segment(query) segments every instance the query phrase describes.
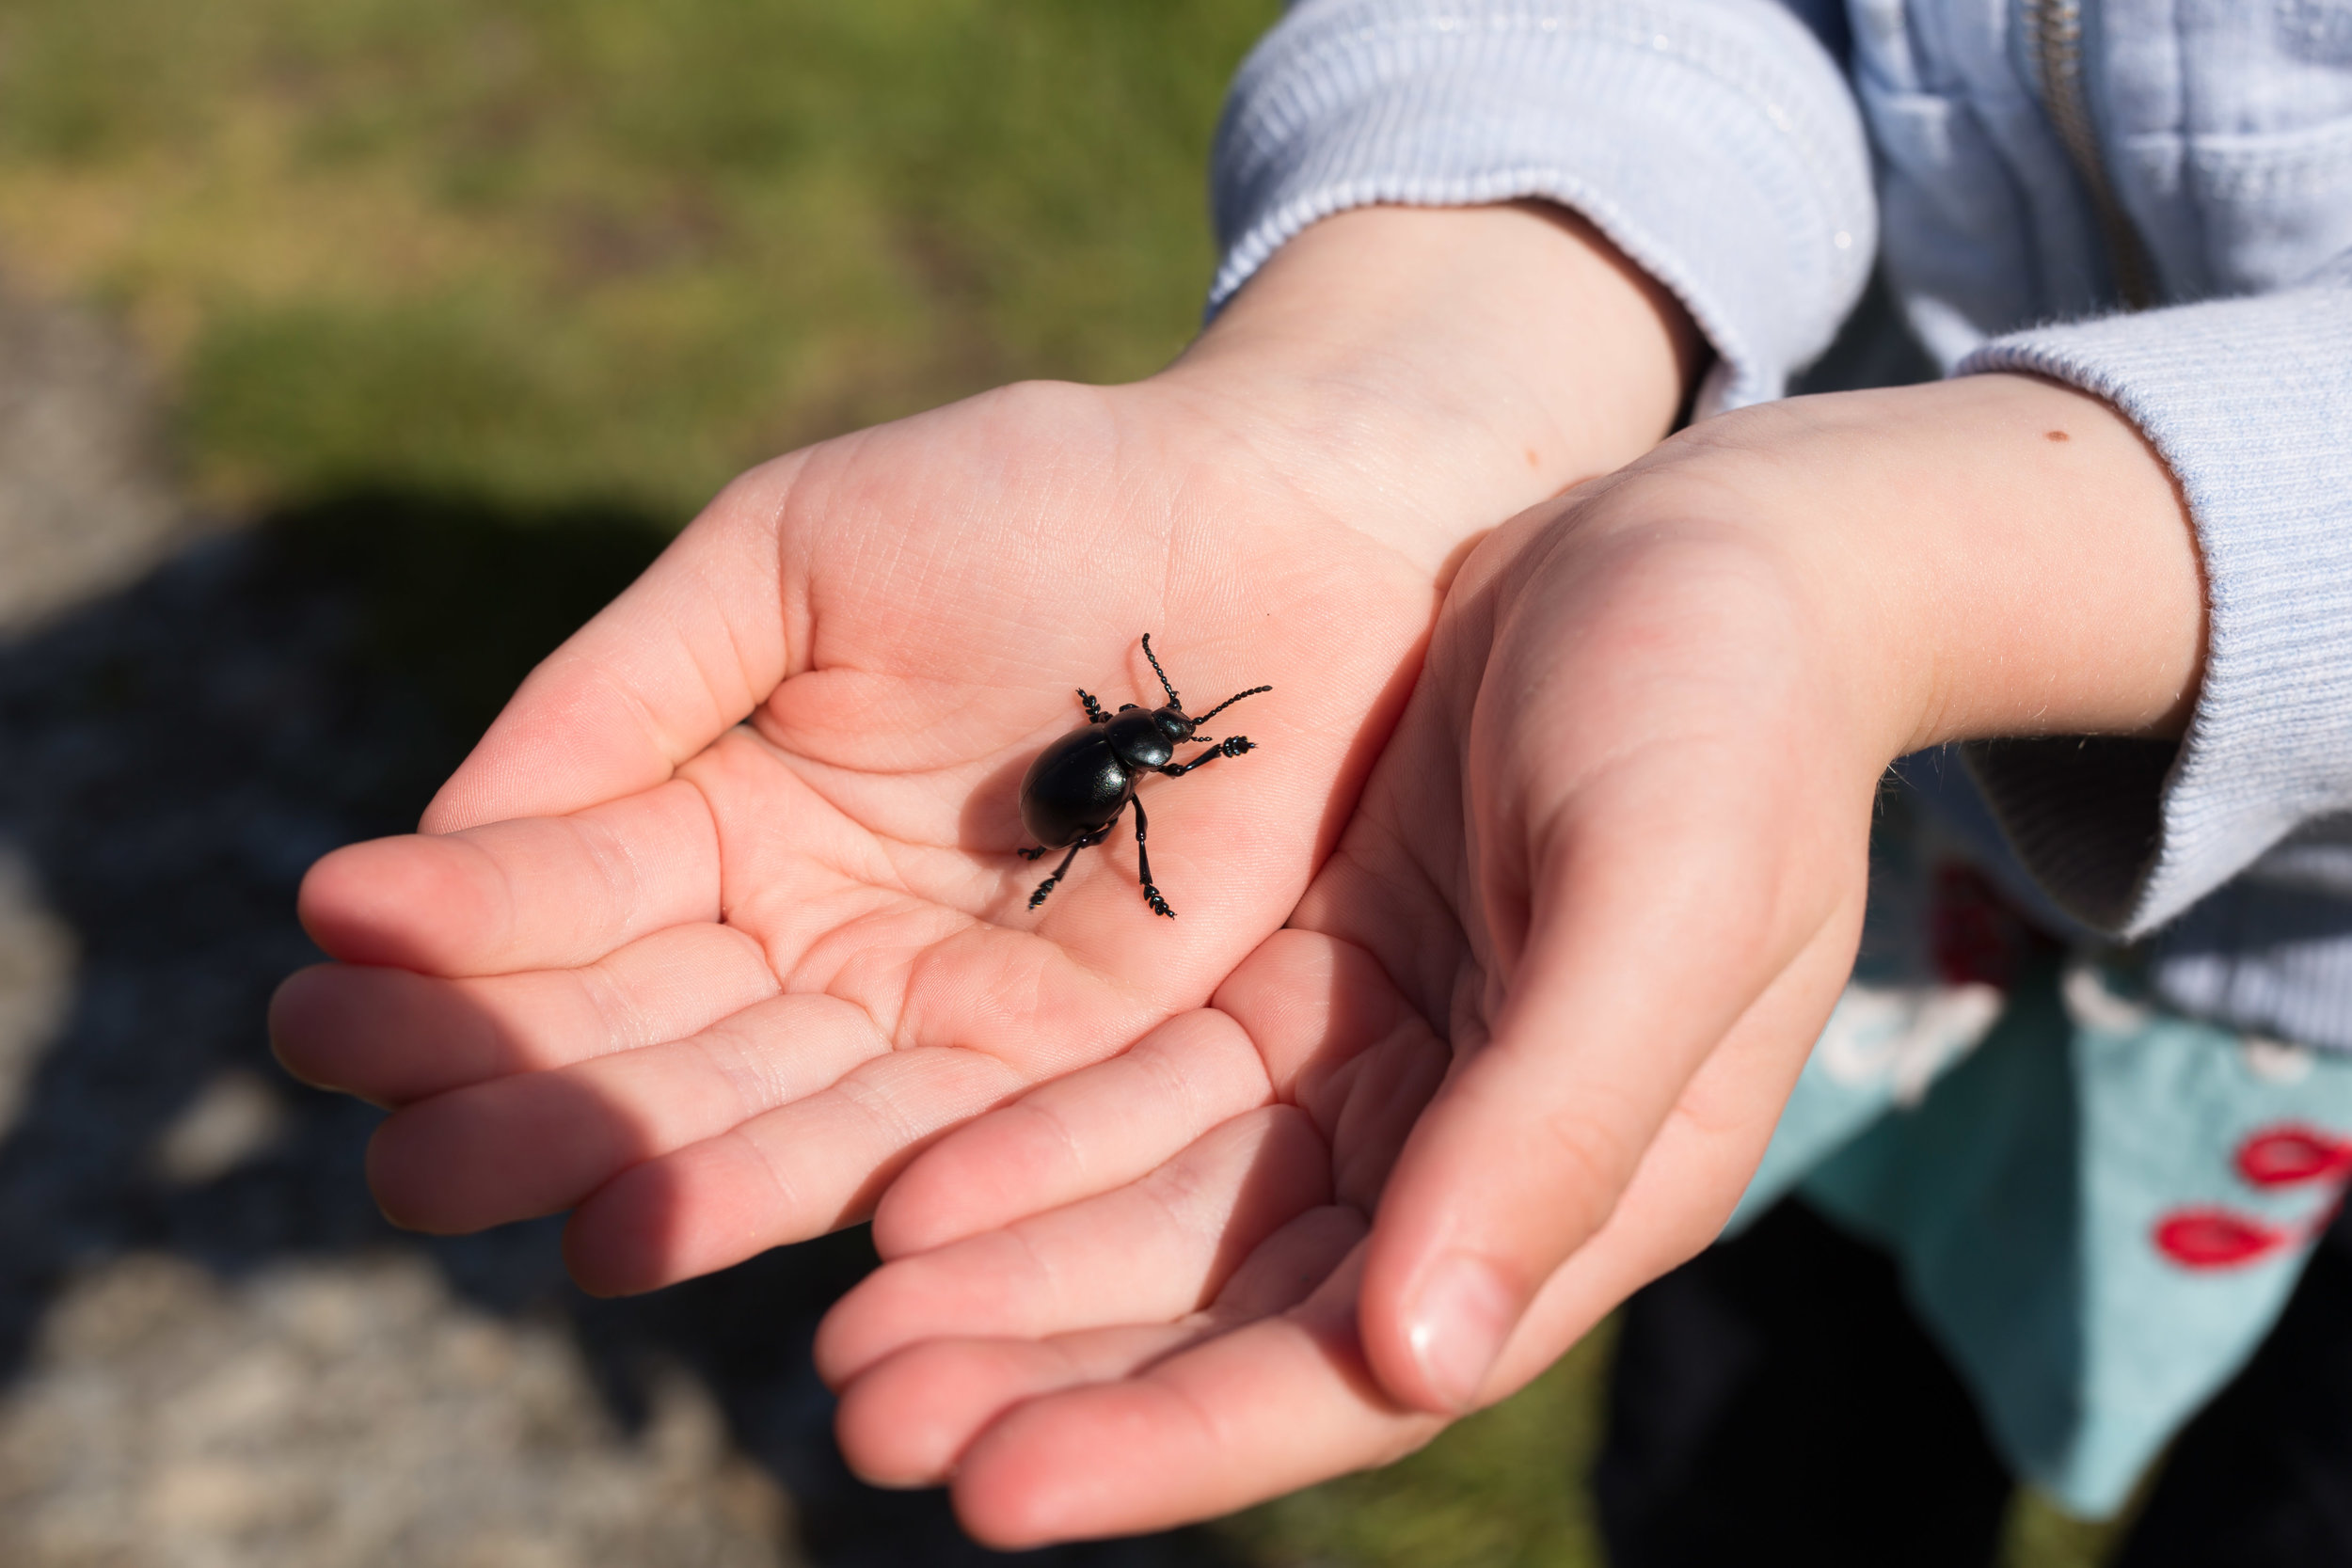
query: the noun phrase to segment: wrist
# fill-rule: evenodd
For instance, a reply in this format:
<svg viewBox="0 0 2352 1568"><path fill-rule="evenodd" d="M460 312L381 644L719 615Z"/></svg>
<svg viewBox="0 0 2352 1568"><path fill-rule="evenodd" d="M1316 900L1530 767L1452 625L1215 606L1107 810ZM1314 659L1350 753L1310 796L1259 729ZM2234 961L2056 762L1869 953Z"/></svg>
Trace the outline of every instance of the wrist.
<svg viewBox="0 0 2352 1568"><path fill-rule="evenodd" d="M1919 744L2026 734L2177 736L2185 731L2201 684L2206 633L2205 584L2193 520L2171 471L2137 426L2107 403L2078 388L2029 375L1990 373L1947 382L1950 413L1915 397L1919 472L1967 473L1938 511L1950 581L1913 584L1920 603L1934 606L1933 669L1921 680L1916 726Z"/></svg>
<svg viewBox="0 0 2352 1568"><path fill-rule="evenodd" d="M2189 515L2168 468L2133 424L2099 398L2037 377L1993 373L1900 388L1791 400L1716 419L1671 441L1602 501L1618 527L1674 528L1694 516L1719 527L1725 494L1738 498L1730 526L1779 560L1822 644L1821 677L1849 693L1851 722L1884 758L1948 741L2037 735L2180 735L2201 682L2205 624L2202 572Z"/></svg>
<svg viewBox="0 0 2352 1568"><path fill-rule="evenodd" d="M1576 214L1545 203L1465 208L1368 207L1340 214L1307 230L1278 253L1173 366L1153 380L1160 389L1245 420L1252 443L1273 442L1275 459L1305 482L1331 487L1328 501L1434 572L1468 539L1530 505L1644 454L1668 433L1704 349L1681 306Z"/></svg>

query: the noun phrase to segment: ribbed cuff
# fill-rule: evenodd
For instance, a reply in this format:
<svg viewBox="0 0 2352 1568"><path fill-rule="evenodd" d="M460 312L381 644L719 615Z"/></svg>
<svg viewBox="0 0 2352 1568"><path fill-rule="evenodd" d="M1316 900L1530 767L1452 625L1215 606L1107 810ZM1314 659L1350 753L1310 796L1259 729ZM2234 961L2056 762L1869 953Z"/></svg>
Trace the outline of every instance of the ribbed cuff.
<svg viewBox="0 0 2352 1568"><path fill-rule="evenodd" d="M1958 372L2030 372L2066 382L2108 402L2143 431L2178 480L2192 514L2208 582L2208 651L2202 689L2186 736L2180 744L2112 739L1991 742L1969 748L1971 764L2020 855L2059 905L2099 928L2136 938L2182 912L2308 819L2352 807L2352 287L2337 284L2029 331L1994 342L1966 358Z"/></svg>
<svg viewBox="0 0 2352 1568"><path fill-rule="evenodd" d="M1213 158L1215 209L1226 254L1209 300L1216 310L1290 237L1330 214L1366 204L1474 205L1534 197L1578 210L1633 261L1678 295L1719 356L1702 411L1777 397L1788 374L1824 349L1865 283L1875 246L1875 214L1860 119L1836 68L1803 24L1770 0L1305 0L1259 45L1235 80Z"/></svg>

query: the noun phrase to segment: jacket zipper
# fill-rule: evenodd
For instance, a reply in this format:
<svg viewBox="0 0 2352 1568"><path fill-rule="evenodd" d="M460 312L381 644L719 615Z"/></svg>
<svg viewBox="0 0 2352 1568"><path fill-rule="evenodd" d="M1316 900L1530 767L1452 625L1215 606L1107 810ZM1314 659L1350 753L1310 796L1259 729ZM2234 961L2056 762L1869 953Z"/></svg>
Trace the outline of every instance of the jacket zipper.
<svg viewBox="0 0 2352 1568"><path fill-rule="evenodd" d="M2101 157L2083 77L2083 0L2023 0L2035 84L2044 110L2088 191L2105 238L2117 291L2127 309L2143 309L2155 303L2150 268L2142 240L2116 197Z"/></svg>

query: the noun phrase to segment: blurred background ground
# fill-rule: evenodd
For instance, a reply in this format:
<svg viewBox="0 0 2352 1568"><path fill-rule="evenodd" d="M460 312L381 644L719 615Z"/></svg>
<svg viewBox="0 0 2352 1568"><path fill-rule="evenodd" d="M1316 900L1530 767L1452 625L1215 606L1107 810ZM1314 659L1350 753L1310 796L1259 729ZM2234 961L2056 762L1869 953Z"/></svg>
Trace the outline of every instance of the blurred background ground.
<svg viewBox="0 0 2352 1568"><path fill-rule="evenodd" d="M0 14L0 1562L65 1565L949 1564L980 1561L933 1497L873 1493L840 1467L805 1350L817 1316L871 1260L855 1232L637 1302L592 1304L564 1283L548 1226L431 1243L386 1228L359 1180L373 1111L292 1085L270 1067L260 1022L270 988L313 954L290 917L300 870L338 842L404 828L528 665L627 580L721 481L774 451L1023 375L1125 379L1162 364L1190 335L1211 261L1200 171L1222 86L1275 0L13 0ZM1408 1460L1190 1533L1041 1555L1053 1562L1251 1568L1568 1568L1596 1561L1579 1474L1594 1433L1604 1335L1524 1394ZM2042 1568L2094 1562L2100 1538L2029 1505L2018 1513L2010 1560Z"/></svg>

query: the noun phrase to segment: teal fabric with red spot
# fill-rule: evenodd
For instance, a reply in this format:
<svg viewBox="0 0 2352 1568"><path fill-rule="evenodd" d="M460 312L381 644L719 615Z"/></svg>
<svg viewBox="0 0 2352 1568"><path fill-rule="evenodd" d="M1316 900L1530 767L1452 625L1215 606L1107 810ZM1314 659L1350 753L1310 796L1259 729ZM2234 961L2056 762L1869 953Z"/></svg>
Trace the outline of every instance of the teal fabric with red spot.
<svg viewBox="0 0 2352 1568"><path fill-rule="evenodd" d="M1873 908L1855 977L1820 1041L1733 1226L1791 1192L1894 1255L1915 1309L1976 1393L1994 1440L2012 1465L2077 1514L2102 1516L2117 1510L2174 1432L2245 1363L2277 1317L2352 1175L2352 1060L2188 1020L2153 1001L2129 951L2067 950L2037 930L1926 825L1894 813L1873 847Z"/></svg>

